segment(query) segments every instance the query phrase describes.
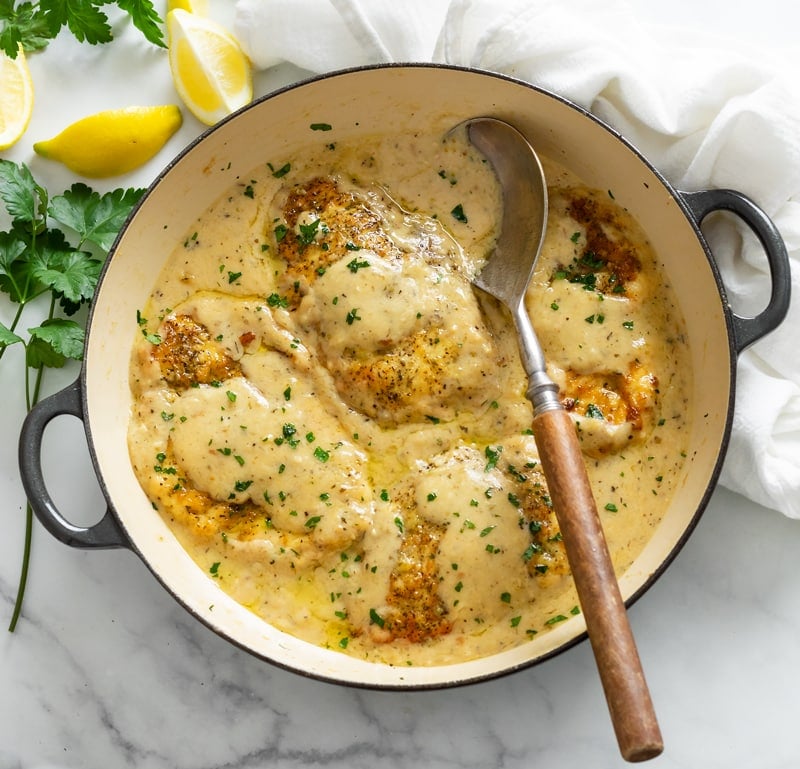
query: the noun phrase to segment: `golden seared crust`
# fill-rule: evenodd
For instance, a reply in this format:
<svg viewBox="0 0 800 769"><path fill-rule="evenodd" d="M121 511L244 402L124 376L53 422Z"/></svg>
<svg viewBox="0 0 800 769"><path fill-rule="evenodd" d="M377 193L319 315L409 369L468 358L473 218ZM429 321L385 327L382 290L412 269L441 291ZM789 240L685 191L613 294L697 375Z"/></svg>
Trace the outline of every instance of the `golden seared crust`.
<svg viewBox="0 0 800 769"><path fill-rule="evenodd" d="M530 537L530 543L522 556L531 575L538 577L541 584L548 583L570 572L559 528L543 474L538 468L538 461L519 467L508 465L504 471L516 481L519 506L522 518L521 525L527 527Z"/></svg>
<svg viewBox="0 0 800 769"><path fill-rule="evenodd" d="M568 188L554 191L554 196L566 198L566 213L583 229L583 236L580 241L582 252L568 264L559 265L552 279L566 279L571 282L583 284L587 288L605 294L628 295L630 285L638 277L641 267L636 246L626 234L626 223L622 218L620 209L589 190Z"/></svg>
<svg viewBox="0 0 800 769"><path fill-rule="evenodd" d="M565 373L566 384L562 392L562 402L567 410L578 415L603 420L614 425L630 422L634 434L643 432L656 407L658 390L658 378L638 361L633 361L626 372L601 372L581 374L569 369Z"/></svg>
<svg viewBox="0 0 800 769"><path fill-rule="evenodd" d="M388 640L400 638L417 643L449 633L452 629L452 623L447 616L447 609L438 592L440 579L437 557L441 538L446 527L421 521L411 528L406 530L399 550L396 564L391 574L387 601L390 611L383 628Z"/></svg>
<svg viewBox="0 0 800 769"><path fill-rule="evenodd" d="M181 487L171 492L166 507L171 519L179 522L198 539L209 539L218 537L223 534L244 541L254 539L262 535L267 524L263 509L251 503L239 504L232 504L213 499L210 495L189 487Z"/></svg>
<svg viewBox="0 0 800 769"><path fill-rule="evenodd" d="M162 375L166 383L178 391L199 384L209 384L222 381L241 374L239 365L222 351L214 341L206 328L186 314L166 318L159 329L160 343L153 345L152 354L160 367Z"/></svg>
<svg viewBox="0 0 800 769"><path fill-rule="evenodd" d="M492 385L481 381L454 382L447 369L456 361L460 353L460 341L447 336L437 327L428 327L409 337L402 339L384 354L330 363L332 369L341 371L343 375L337 382L343 397L356 404L359 409L380 423L389 426L406 421L419 422L428 419L446 417L448 404L463 397L468 398L472 392L478 397Z"/></svg>
<svg viewBox="0 0 800 769"><path fill-rule="evenodd" d="M218 500L209 495L190 486L182 475L180 467L170 450L157 456L154 471L162 480L159 489L159 501L164 513L169 519L178 523L199 541L215 539L222 534L242 540L250 540L263 535L266 524L264 511L251 503L239 504Z"/></svg>
<svg viewBox="0 0 800 769"><path fill-rule="evenodd" d="M398 250L384 231L382 222L378 214L372 210L355 194L341 190L335 181L328 177L317 177L304 184L296 185L289 190L282 212L287 228L278 230L277 254L287 265L287 283L301 280L310 285L331 264L347 252L368 249L387 259L398 254Z"/></svg>

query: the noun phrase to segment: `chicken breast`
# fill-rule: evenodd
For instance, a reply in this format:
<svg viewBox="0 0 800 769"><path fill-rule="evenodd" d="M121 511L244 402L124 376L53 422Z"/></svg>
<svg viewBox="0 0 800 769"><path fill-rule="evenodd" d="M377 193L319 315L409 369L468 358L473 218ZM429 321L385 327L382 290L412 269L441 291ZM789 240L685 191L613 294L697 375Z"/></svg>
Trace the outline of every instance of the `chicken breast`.
<svg viewBox="0 0 800 769"><path fill-rule="evenodd" d="M385 426L454 418L460 411L484 409L498 396L508 362L496 344L468 278L460 268L463 258L456 245L439 226L431 231L431 222L401 211L393 202L374 194L373 198L342 189L334 179L319 178L281 193L283 223L276 227L276 250L286 269L281 281L287 293L287 303L296 307L299 322L313 337L313 344L334 379L341 397L353 408ZM394 215L391 237L386 219Z"/></svg>

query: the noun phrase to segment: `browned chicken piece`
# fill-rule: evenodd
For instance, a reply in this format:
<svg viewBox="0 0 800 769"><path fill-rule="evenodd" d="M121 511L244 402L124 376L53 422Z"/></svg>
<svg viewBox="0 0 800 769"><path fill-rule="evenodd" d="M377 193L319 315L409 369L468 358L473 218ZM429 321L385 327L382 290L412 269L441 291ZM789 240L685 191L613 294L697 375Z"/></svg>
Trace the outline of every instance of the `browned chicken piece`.
<svg viewBox="0 0 800 769"><path fill-rule="evenodd" d="M562 401L566 409L575 414L604 421L612 425L631 424L633 438L644 431L656 408L658 389L657 377L640 363L635 361L625 373L605 372L579 374L571 370L565 372L566 383L562 391Z"/></svg>
<svg viewBox="0 0 800 769"><path fill-rule="evenodd" d="M539 468L538 461L519 467L512 465L506 465L504 472L512 477L517 484L519 505L522 513L522 525L526 526L530 535L530 544L522 555L530 574L539 578L541 584L550 582L570 572L558 524L543 474Z"/></svg>
<svg viewBox="0 0 800 769"><path fill-rule="evenodd" d="M439 574L437 559L440 539L446 528L420 520L416 525L406 531L399 550L397 562L391 574L387 604L391 609L383 628L388 640L402 638L415 643L449 633L453 626L447 615L447 609L438 592Z"/></svg>
<svg viewBox="0 0 800 769"><path fill-rule="evenodd" d="M277 252L287 265L284 287L293 302L299 301L299 292L303 285L310 285L326 268L348 251L369 249L385 258L399 257L399 251L385 232L380 217L355 194L341 190L332 178L318 177L290 189L282 211L286 224L276 229Z"/></svg>
<svg viewBox="0 0 800 769"><path fill-rule="evenodd" d="M152 354L159 365L164 380L177 391L199 384L212 384L242 374L238 363L225 354L220 347L213 339L206 328L187 315L178 315L166 318L159 329L160 343L153 345Z"/></svg>
<svg viewBox="0 0 800 769"><path fill-rule="evenodd" d="M637 278L641 268L636 249L627 236L618 209L596 195L584 190L560 189L551 193L555 197L563 196L567 199L566 211L584 231L584 236L577 242L583 251L568 264L560 265L552 277L553 280L565 279L573 283L582 284L588 290L595 290L604 294L627 295L629 284Z"/></svg>
<svg viewBox="0 0 800 769"><path fill-rule="evenodd" d="M404 533L398 552L397 560L390 577L386 604L390 609L380 618L381 624L371 624L370 631L376 642L389 642L398 638L417 643L448 634L454 628L446 604L441 595L440 545L449 525L430 522L418 514L410 487L392 495L404 512ZM519 526L529 534L529 545L519 555L531 575L542 585L550 583L570 573L561 536L544 478L537 461L518 466L503 462L502 471L508 478L509 500L516 504L520 512Z"/></svg>
<svg viewBox="0 0 800 769"><path fill-rule="evenodd" d="M255 539L263 534L265 523L263 510L251 502L240 505L216 500L206 493L190 488L180 488L173 492L169 512L173 520L177 519L200 539L217 539L222 535L244 541Z"/></svg>
<svg viewBox="0 0 800 769"><path fill-rule="evenodd" d="M340 375L343 397L357 400L358 408L383 425L390 426L404 421L417 422L440 418L450 418L451 403L472 400L478 404L493 392L496 382L491 378L495 372L488 366L470 381L457 381L450 370L462 353L462 341L447 334L438 326L431 326L400 340L383 354L328 362L329 368Z"/></svg>
<svg viewBox="0 0 800 769"><path fill-rule="evenodd" d="M390 278L385 285L385 301L411 306L419 301L416 320L404 327L387 329L386 339L359 341L362 318L356 305L347 321L354 334L343 343L333 327L337 311L342 315L344 303L337 295L328 311L317 313L309 323L318 342L316 353L333 376L338 393L350 406L386 427L435 419L450 420L460 409L485 407L498 393L503 364L475 300L473 307L459 295L457 307L444 293L445 287L463 283L469 293L469 282L454 269L442 265L442 254L429 251L429 243L423 239L418 250L407 254L390 239L381 212L371 209L368 200L341 188L333 178L317 178L286 190L275 202L281 206L284 223L276 232L278 256L285 262L286 272L278 279L291 307L297 307L308 293L313 297L327 270L341 269L341 262L354 261L350 269L354 295L363 276L382 274L379 268L360 269L375 258L402 269L413 263L437 266L440 275L431 274L426 285L436 284L441 296L435 303L430 300L430 290L423 284L416 295L406 289L395 294Z"/></svg>
<svg viewBox="0 0 800 769"><path fill-rule="evenodd" d="M385 601L388 608L370 620L369 632L375 642L387 643L397 639L404 639L413 643L417 643L449 633L453 629L446 606L439 593L440 575L438 560L441 540L447 527L424 519L419 513L414 498L413 485L408 484L394 490L392 497L402 514L403 535L398 549L396 561L389 578L388 590ZM361 631L354 627L355 634Z"/></svg>
<svg viewBox="0 0 800 769"><path fill-rule="evenodd" d="M219 538L221 532L242 540L252 539L263 533L264 525L264 510L251 503L235 504L215 499L208 494L193 488L181 477L178 465L169 454L158 456L159 463L154 470L163 476L162 491L162 502L169 517L186 527L200 540Z"/></svg>
<svg viewBox="0 0 800 769"><path fill-rule="evenodd" d="M312 534L302 535L275 528L261 506L250 501L238 503L216 499L207 493L191 487L181 475L179 467L171 453L159 454L154 469L160 481L153 498L162 516L171 523L176 524L199 546L206 547L221 540L242 545L251 542L257 544L268 538L275 547L265 550L258 547L259 558L269 558L277 552L292 552L291 563L298 565L315 562L318 556L325 553L314 542Z"/></svg>

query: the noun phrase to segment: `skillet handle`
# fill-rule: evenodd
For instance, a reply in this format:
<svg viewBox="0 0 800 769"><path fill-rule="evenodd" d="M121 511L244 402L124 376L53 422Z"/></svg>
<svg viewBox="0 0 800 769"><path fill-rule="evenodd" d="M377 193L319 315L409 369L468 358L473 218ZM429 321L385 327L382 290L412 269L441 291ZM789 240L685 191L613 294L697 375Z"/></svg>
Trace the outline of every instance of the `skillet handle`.
<svg viewBox="0 0 800 769"><path fill-rule="evenodd" d="M767 256L771 279L771 294L767 307L755 317L748 318L733 314L733 332L735 349L740 353L747 347L779 326L788 312L791 290L791 280L789 260L785 244L776 226L763 210L744 194L731 189L719 189L690 192L679 192L698 225L712 212L722 210L730 212L742 219L758 238Z"/></svg>
<svg viewBox="0 0 800 769"><path fill-rule="evenodd" d="M70 415L83 419L82 403L80 383L77 379L74 383L57 393L39 402L30 412L23 423L18 450L21 478L29 502L38 519L55 538L72 547L90 549L131 548L131 543L109 507L99 522L89 527L76 526L62 516L48 492L44 479L41 460L42 446L45 429L53 418L63 415Z"/></svg>

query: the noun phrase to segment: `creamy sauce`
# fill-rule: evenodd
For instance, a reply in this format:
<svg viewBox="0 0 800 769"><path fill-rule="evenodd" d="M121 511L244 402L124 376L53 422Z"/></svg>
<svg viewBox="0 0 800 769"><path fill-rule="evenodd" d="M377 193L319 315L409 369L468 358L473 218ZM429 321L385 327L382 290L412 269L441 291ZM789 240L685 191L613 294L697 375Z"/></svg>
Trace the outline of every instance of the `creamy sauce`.
<svg viewBox="0 0 800 769"><path fill-rule="evenodd" d="M353 145L320 142L289 158L271 158L230 189L179 239L140 317L130 369L135 402L129 430L130 457L144 490L198 565L231 596L277 627L316 644L388 664L435 665L484 656L528 641L579 610L555 519L539 467L515 336L505 313L468 283L491 252L502 202L490 167L462 136L441 141L444 130L427 135L387 136ZM606 194L597 194L554 163L545 162L552 202L546 240L527 304L562 397L576 424L616 568L622 573L642 549L665 510L686 451L689 369L681 317L651 249L637 226Z"/></svg>

